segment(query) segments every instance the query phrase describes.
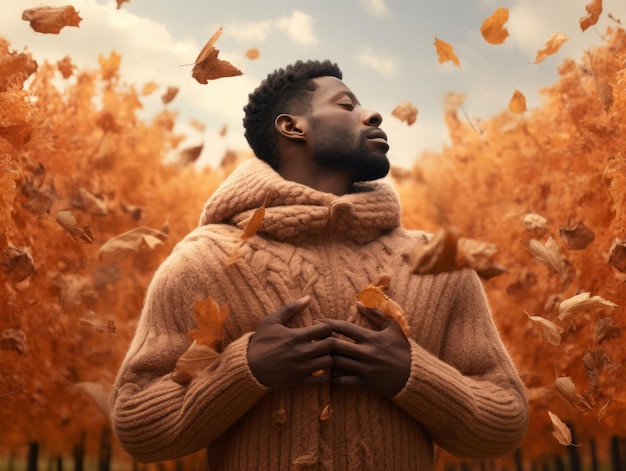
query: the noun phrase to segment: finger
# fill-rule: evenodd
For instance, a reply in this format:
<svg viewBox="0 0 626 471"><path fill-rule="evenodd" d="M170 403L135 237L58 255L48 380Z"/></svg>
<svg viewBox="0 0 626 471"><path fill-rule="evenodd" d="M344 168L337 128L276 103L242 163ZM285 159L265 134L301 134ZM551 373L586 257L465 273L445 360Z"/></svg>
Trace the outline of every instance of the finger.
<svg viewBox="0 0 626 471"><path fill-rule="evenodd" d="M273 321L276 323L284 324L293 318L296 314L301 313L309 304L311 299L312 298L308 295L297 300L287 304L277 311L271 315Z"/></svg>
<svg viewBox="0 0 626 471"><path fill-rule="evenodd" d="M337 377L333 378L332 381L333 385L348 387L356 387L361 388L365 387L365 382L361 377L354 375L348 374Z"/></svg>
<svg viewBox="0 0 626 471"><path fill-rule="evenodd" d="M382 329L389 325L390 321L390 317L389 319L382 310L368 307L358 300L356 303L357 310L365 317L372 322L377 329Z"/></svg>
<svg viewBox="0 0 626 471"><path fill-rule="evenodd" d="M321 319L320 321L330 326L334 332L343 335L352 339L358 342L362 342L366 340L369 332L369 329L356 325L350 322L334 319Z"/></svg>
<svg viewBox="0 0 626 471"><path fill-rule="evenodd" d="M361 361L357 360L357 359L342 355L336 355L333 357L334 363L334 367L342 371L358 376L365 376L367 366Z"/></svg>

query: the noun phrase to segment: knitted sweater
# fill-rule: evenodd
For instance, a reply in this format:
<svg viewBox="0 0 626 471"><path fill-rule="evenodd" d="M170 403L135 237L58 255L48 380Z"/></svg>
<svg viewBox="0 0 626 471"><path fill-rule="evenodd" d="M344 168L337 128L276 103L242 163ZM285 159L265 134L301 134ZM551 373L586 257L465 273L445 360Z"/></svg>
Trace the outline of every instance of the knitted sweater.
<svg viewBox="0 0 626 471"><path fill-rule="evenodd" d="M411 255L416 245L426 242L426 234L400 227L400 206L395 192L384 182L357 184L354 192L340 197L285 180L266 164L254 158L244 163L219 187L205 205L199 227L184 238L153 276L133 341L118 374L112 405L113 427L123 447L139 461L159 461L173 459L206 448L210 470L432 470L435 444L458 456L487 458L509 454L521 443L527 426L527 405L524 388L495 327L479 278L470 270L427 276L411 275ZM358 389L327 385L268 389L257 381L249 369L246 353L250 337L261 320L287 303L311 294L310 306L289 325L306 326L323 317L345 319L372 328L356 310L353 301L358 292L384 272L392 276L388 295L404 309L412 331L410 376L402 391L389 399ZM193 303L210 295L221 305L228 302L229 314L224 324L223 353L186 386L170 379L176 362L192 341L186 332L195 327ZM242 224L267 197L265 217L256 235L247 240L234 263L227 263L240 239Z"/></svg>

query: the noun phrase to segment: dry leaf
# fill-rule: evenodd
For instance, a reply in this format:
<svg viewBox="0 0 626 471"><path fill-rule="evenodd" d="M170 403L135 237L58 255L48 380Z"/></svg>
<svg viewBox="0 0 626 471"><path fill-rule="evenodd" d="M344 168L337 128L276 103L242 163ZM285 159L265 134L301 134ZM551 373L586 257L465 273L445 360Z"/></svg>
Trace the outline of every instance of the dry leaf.
<svg viewBox="0 0 626 471"><path fill-rule="evenodd" d="M587 412L593 409L595 402L591 396L587 394L582 395L577 393L575 385L571 377L560 377L556 379L554 385L558 392L572 405L583 412Z"/></svg>
<svg viewBox="0 0 626 471"><path fill-rule="evenodd" d="M604 350L587 350L583 356L583 363L586 374L589 379L592 390L596 390L598 386L598 375L600 371L604 371L614 364L611 361Z"/></svg>
<svg viewBox="0 0 626 471"><path fill-rule="evenodd" d="M140 226L113 237L104 243L100 248L97 255L101 257L104 255L116 255L128 250L138 251L141 246L145 245L151 249L153 249L167 239L168 234L160 230L154 229L144 226Z"/></svg>
<svg viewBox="0 0 626 471"><path fill-rule="evenodd" d="M265 197L262 205L254 211L250 217L240 223L239 225L246 225L233 252L227 264L233 264L239 257L239 252L245 241L256 234L264 218L269 192L268 192Z"/></svg>
<svg viewBox="0 0 626 471"><path fill-rule="evenodd" d="M159 85L157 83L153 82L149 82L145 84L144 84L142 88L141 94L145 96L149 95L158 89Z"/></svg>
<svg viewBox="0 0 626 471"><path fill-rule="evenodd" d="M220 129L219 134L220 137L224 137L227 133L228 129L228 127L225 123Z"/></svg>
<svg viewBox="0 0 626 471"><path fill-rule="evenodd" d="M561 335L565 329L551 321L540 316L532 316L525 311L525 313L528 317L533 325L538 328L542 335L545 341L554 346L559 346L561 342Z"/></svg>
<svg viewBox="0 0 626 471"><path fill-rule="evenodd" d="M565 279L569 270L569 265L568 261L562 253L556 241L550 236L544 245L536 239L527 240L523 240L522 243L530 252L535 262L546 266L556 273L560 274L563 279Z"/></svg>
<svg viewBox="0 0 626 471"><path fill-rule="evenodd" d="M72 212L68 210L58 211L56 216L56 220L75 240L87 243L92 243L96 240L90 225L85 224L83 228L78 225L76 218Z"/></svg>
<svg viewBox="0 0 626 471"><path fill-rule="evenodd" d="M329 419L331 415L331 409L330 404L327 404L322 410L322 411L320 414L320 421L325 421Z"/></svg>
<svg viewBox="0 0 626 471"><path fill-rule="evenodd" d="M595 239L595 233L582 222L579 222L573 226L564 227L560 227L559 232L561 238L569 250L582 250L588 247Z"/></svg>
<svg viewBox="0 0 626 471"><path fill-rule="evenodd" d="M535 236L540 237L548 233L548 227L546 218L536 213L527 213L524 217L524 225L526 229L534 234Z"/></svg>
<svg viewBox="0 0 626 471"><path fill-rule="evenodd" d="M19 355L26 356L28 352L27 343L27 339L25 334L22 330L18 329L4 329L0 334L0 349L8 351L13 351L19 354Z"/></svg>
<svg viewBox="0 0 626 471"><path fill-rule="evenodd" d="M597 320L595 325L594 332L594 340L597 345L599 345L606 341L613 340L621 337L621 331L612 318L608 317L609 318L602 318Z"/></svg>
<svg viewBox="0 0 626 471"><path fill-rule="evenodd" d="M610 397L608 401L602 406L598 412L597 418L598 422L605 422L609 427L614 427L619 423L626 423L626 391L622 391Z"/></svg>
<svg viewBox="0 0 626 471"><path fill-rule="evenodd" d="M609 260L609 264L622 273L626 273L626 239L616 239L613 244L610 250Z"/></svg>
<svg viewBox="0 0 626 471"><path fill-rule="evenodd" d="M63 77L67 79L68 78L73 74L73 71L74 67L71 62L71 58L69 56L65 56L62 60L57 61L57 66Z"/></svg>
<svg viewBox="0 0 626 471"><path fill-rule="evenodd" d="M599 296L590 297L590 292L584 292L573 296L561 302L558 311L558 319L564 322L569 322L574 318L577 313L604 307L616 307L618 305Z"/></svg>
<svg viewBox="0 0 626 471"><path fill-rule="evenodd" d="M506 271L506 269L494 262L493 258L498 251L497 246L493 243L460 237L457 242L457 252L455 264L455 269L472 268L482 279L489 279L500 275Z"/></svg>
<svg viewBox="0 0 626 471"><path fill-rule="evenodd" d="M191 345L177 361L174 372L172 374L172 379L178 383L183 385L188 383L201 371L213 363L219 354L216 350L206 345L199 344L197 341L193 341Z"/></svg>
<svg viewBox="0 0 626 471"><path fill-rule="evenodd" d="M204 146L204 143L199 145L195 146L184 149L179 153L178 161L180 165L185 166L195 162L200 156Z"/></svg>
<svg viewBox="0 0 626 471"><path fill-rule="evenodd" d="M34 271L34 261L28 247L24 248L16 248L13 244L9 243L2 253L2 259L0 265L2 269L8 276L11 280L18 283L29 277Z"/></svg>
<svg viewBox="0 0 626 471"><path fill-rule="evenodd" d="M189 124L195 129L201 132L203 132L206 128L206 126L202 123L200 121L194 120L190 120Z"/></svg>
<svg viewBox="0 0 626 471"><path fill-rule="evenodd" d="M114 322L111 320L107 321L99 316L92 310L88 310L78 321L79 325L91 327L99 331L108 331L109 334L115 334L116 330Z"/></svg>
<svg viewBox="0 0 626 471"><path fill-rule="evenodd" d="M122 9L121 8L124 3L130 2L130 0L116 0L117 6L116 8L118 9Z"/></svg>
<svg viewBox="0 0 626 471"><path fill-rule="evenodd" d="M442 64L447 61L453 62L456 66L460 67L460 63L459 59L456 55L453 50L453 46L446 42L435 37L435 41L434 43L438 57L438 63Z"/></svg>
<svg viewBox="0 0 626 471"><path fill-rule="evenodd" d="M579 19L579 24L583 32L591 26L595 25L598 22L600 14L602 13L602 0L593 0L589 3L585 7L587 14Z"/></svg>
<svg viewBox="0 0 626 471"><path fill-rule="evenodd" d="M58 34L64 27L69 26L78 27L82 19L73 6L52 7L46 6L41 6L22 11L22 20L29 21L32 29L37 32L51 34Z"/></svg>
<svg viewBox="0 0 626 471"><path fill-rule="evenodd" d="M509 10L506 8L498 7L493 14L484 20L480 29L483 37L489 44L499 44L503 43L509 34L506 28L504 28L504 24L509 20Z"/></svg>
<svg viewBox="0 0 626 471"><path fill-rule="evenodd" d="M178 94L179 88L174 86L168 86L166 92L162 95L161 99L164 105L165 104L170 103L176 96Z"/></svg>
<svg viewBox="0 0 626 471"><path fill-rule="evenodd" d="M198 56L195 62L192 71L192 77L202 84L207 84L208 80L212 80L227 77L242 75L241 71L228 62L217 58L220 51L214 47L215 43L222 33L222 27L220 27L213 35L205 45Z"/></svg>
<svg viewBox="0 0 626 471"><path fill-rule="evenodd" d="M402 102L395 107L391 114L396 118L406 123L410 126L417 120L418 110L412 103L404 101L406 102Z"/></svg>
<svg viewBox="0 0 626 471"><path fill-rule="evenodd" d="M549 416L553 426L554 427L553 434L557 441L564 446L568 446L573 445L572 440L571 430L566 426L558 416L550 411L548 411Z"/></svg>
<svg viewBox="0 0 626 471"><path fill-rule="evenodd" d="M543 49L538 50L536 57L533 63L537 64L543 61L546 57L557 53L561 46L569 39L567 35L560 33L555 33L547 40Z"/></svg>
<svg viewBox="0 0 626 471"><path fill-rule="evenodd" d="M255 60L259 58L260 57L260 53L258 49L256 48L251 48L247 50L245 54L247 58L251 60Z"/></svg>
<svg viewBox="0 0 626 471"><path fill-rule="evenodd" d="M376 279L373 283L363 288L354 299L363 303L366 307L383 311L387 317L395 319L398 323L406 336L410 338L411 330L407 321L406 316L402 308L385 293L388 291L391 278L389 275L383 274Z"/></svg>
<svg viewBox="0 0 626 471"><path fill-rule="evenodd" d="M527 110L526 105L526 99L524 95L520 91L516 89L514 92L512 97L508 105L508 109L515 114L521 114Z"/></svg>

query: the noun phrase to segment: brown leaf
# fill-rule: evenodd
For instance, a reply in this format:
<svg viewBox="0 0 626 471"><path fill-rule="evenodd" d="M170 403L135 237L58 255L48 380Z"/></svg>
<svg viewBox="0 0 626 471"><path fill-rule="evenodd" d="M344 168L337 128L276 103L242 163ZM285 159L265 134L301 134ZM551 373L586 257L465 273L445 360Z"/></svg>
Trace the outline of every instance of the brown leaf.
<svg viewBox="0 0 626 471"><path fill-rule="evenodd" d="M548 413L554 429L553 434L559 443L564 446L568 446L573 445L572 440L571 430L563 422L558 416L550 411Z"/></svg>
<svg viewBox="0 0 626 471"><path fill-rule="evenodd" d="M561 342L561 335L565 329L551 321L540 316L531 316L529 313L525 312L531 322L535 327L539 329L545 341L554 346L559 346Z"/></svg>
<svg viewBox="0 0 626 471"><path fill-rule="evenodd" d="M384 312L387 317L395 319L398 323L406 336L410 338L411 330L407 321L406 316L402 308L386 294L389 288L391 278L388 274L383 274L376 279L373 283L363 288L354 299L361 302L367 307L374 309L378 309Z"/></svg>
<svg viewBox="0 0 626 471"><path fill-rule="evenodd" d="M73 71L74 67L71 62L71 58L69 56L65 56L64 58L58 61L57 62L57 66L63 77L67 79L68 78L73 74Z"/></svg>
<svg viewBox="0 0 626 471"><path fill-rule="evenodd" d="M168 86L166 92L162 95L161 99L164 105L165 104L170 103L176 96L179 92L179 88L174 86Z"/></svg>
<svg viewBox="0 0 626 471"><path fill-rule="evenodd" d="M189 383L192 379L196 377L198 373L209 366L219 357L219 353L214 349L206 345L199 344L197 341L193 341L191 345L177 361L172 377L173 380L182 385Z"/></svg>
<svg viewBox="0 0 626 471"><path fill-rule="evenodd" d="M557 53L561 46L569 39L567 35L561 32L552 34L548 40L547 40L543 49L538 50L536 57L533 63L537 64L543 61L547 57L556 53Z"/></svg>
<svg viewBox="0 0 626 471"><path fill-rule="evenodd" d="M75 240L87 243L92 243L96 240L90 225L85 224L83 228L78 225L76 218L72 212L68 210L58 211L56 216L56 220Z"/></svg>
<svg viewBox="0 0 626 471"><path fill-rule="evenodd" d="M402 121L407 123L409 126L416 122L418 113L418 109L411 103L406 101L402 102L395 107L391 114L396 118Z"/></svg>
<svg viewBox="0 0 626 471"><path fill-rule="evenodd" d="M599 296L590 297L590 292L584 292L573 296L561 302L558 311L558 319L564 322L570 322L577 313L604 307L616 307L618 305Z"/></svg>
<svg viewBox="0 0 626 471"><path fill-rule="evenodd" d="M595 402L591 396L588 393L582 394L577 393L575 385L571 377L560 377L555 380L554 385L558 392L572 405L583 412L591 411L595 407Z"/></svg>
<svg viewBox="0 0 626 471"><path fill-rule="evenodd" d="M182 150L179 154L178 161L180 165L185 166L194 163L200 156L204 146L204 144L200 144L200 145L189 147Z"/></svg>
<svg viewBox="0 0 626 471"><path fill-rule="evenodd" d="M92 310L88 310L78 321L78 325L91 327L99 331L108 331L109 334L115 334L116 330L115 323L111 320L108 321L99 316Z"/></svg>
<svg viewBox="0 0 626 471"><path fill-rule="evenodd" d="M588 247L595 239L595 233L582 222L578 222L574 226L560 227L559 232L561 238L564 242L569 250L582 250Z"/></svg>
<svg viewBox="0 0 626 471"><path fill-rule="evenodd" d="M24 248L18 248L9 243L2 254L1 266L3 270L13 282L20 282L29 277L34 271L34 261L28 247Z"/></svg>
<svg viewBox="0 0 626 471"><path fill-rule="evenodd" d="M254 211L250 217L240 223L240 225L245 225L244 229L241 235L238 243L234 249L232 254L228 262L230 264L234 263L239 258L239 252L245 241L255 235L264 219L266 206L269 194L269 192L267 192L262 205Z"/></svg>
<svg viewBox="0 0 626 471"><path fill-rule="evenodd" d="M27 343L27 339L25 334L22 330L18 329L4 329L0 334L0 349L9 351L13 351L19 354L19 355L26 356L28 352Z"/></svg>
<svg viewBox="0 0 626 471"><path fill-rule="evenodd" d="M322 410L322 411L320 414L320 421L324 421L328 420L331 416L331 412L332 412L330 404L327 404Z"/></svg>
<svg viewBox="0 0 626 471"><path fill-rule="evenodd" d="M214 46L217 40L222 35L222 27L220 27L213 35L205 45L198 56L195 62L192 71L192 77L201 84L207 84L209 80L213 80L221 78L242 75L241 71L230 63L218 58L219 52Z"/></svg>
<svg viewBox="0 0 626 471"><path fill-rule="evenodd" d="M509 10L506 8L498 7L493 14L484 20L480 29L483 37L489 44L499 44L503 43L509 34L507 29L503 25L509 20Z"/></svg>
<svg viewBox="0 0 626 471"><path fill-rule="evenodd" d="M258 49L256 48L251 48L247 50L245 54L247 58L251 60L255 60L259 58L260 57L260 53Z"/></svg>
<svg viewBox="0 0 626 471"><path fill-rule="evenodd" d="M583 32L591 26L595 25L599 19L599 17L602 12L602 0L593 0L589 3L585 7L587 14L579 19L579 24Z"/></svg>
<svg viewBox="0 0 626 471"><path fill-rule="evenodd" d="M113 237L105 242L100 248L98 252L99 257L106 255L117 255L125 251L138 251L140 247L146 245L149 249L153 249L167 239L168 235L162 231L144 226L140 226Z"/></svg>
<svg viewBox="0 0 626 471"><path fill-rule="evenodd" d="M594 332L594 340L597 345L599 345L606 341L616 339L621 337L621 331L612 318L601 318L596 321Z"/></svg>
<svg viewBox="0 0 626 471"><path fill-rule="evenodd" d="M223 328L224 322L229 312L228 304L225 304L220 308L217 302L209 295L206 299L194 301L194 315L198 328L188 331L188 335L199 344L209 346L217 351L221 351L221 342L223 334Z"/></svg>
<svg viewBox="0 0 626 471"><path fill-rule="evenodd" d="M484 279L488 279L500 275L507 270L494 262L493 258L498 250L496 245L492 243L478 240L460 237L457 242L457 253L455 263L455 269L470 268L476 271L479 276Z"/></svg>
<svg viewBox="0 0 626 471"><path fill-rule="evenodd" d="M609 264L622 273L626 273L626 239L616 239L613 244L610 250L609 260Z"/></svg>
<svg viewBox="0 0 626 471"><path fill-rule="evenodd" d="M527 110L526 105L526 99L524 95L520 91L516 89L508 105L510 111L515 114L521 114Z"/></svg>
<svg viewBox="0 0 626 471"><path fill-rule="evenodd" d="M79 209L89 214L100 216L104 216L108 214L108 209L106 200L100 195L93 194L88 190L81 186L78 189L71 202L71 204L74 208Z"/></svg>
<svg viewBox="0 0 626 471"><path fill-rule="evenodd" d="M459 59L454 52L452 45L446 42L435 37L435 41L434 43L438 57L438 63L442 64L447 61L452 62L460 68L460 63Z"/></svg>
<svg viewBox="0 0 626 471"><path fill-rule="evenodd" d="M596 390L598 385L598 375L600 371L604 371L614 364L611 361L604 350L587 350L583 356L583 363L586 374L589 379L592 390Z"/></svg>
<svg viewBox="0 0 626 471"><path fill-rule="evenodd" d="M82 19L73 6L52 7L46 6L41 6L22 11L22 20L29 21L32 29L37 32L51 34L58 34L64 27L69 26L78 27Z"/></svg>

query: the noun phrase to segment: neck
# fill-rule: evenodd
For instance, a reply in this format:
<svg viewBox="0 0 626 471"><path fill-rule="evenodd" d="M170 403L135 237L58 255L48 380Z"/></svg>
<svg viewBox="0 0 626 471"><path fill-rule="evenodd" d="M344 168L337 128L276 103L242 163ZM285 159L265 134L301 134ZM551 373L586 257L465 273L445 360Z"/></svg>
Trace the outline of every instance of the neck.
<svg viewBox="0 0 626 471"><path fill-rule="evenodd" d="M340 196L350 192L354 182L351 173L344 170L335 168L321 167L316 164L310 165L304 165L300 162L289 165L289 161L285 162L279 164L278 172L284 179L305 185L319 191L333 194Z"/></svg>

